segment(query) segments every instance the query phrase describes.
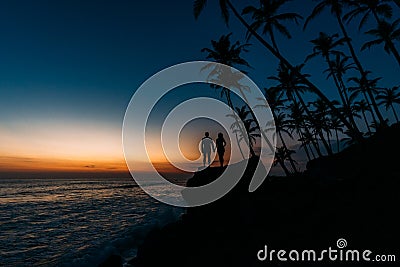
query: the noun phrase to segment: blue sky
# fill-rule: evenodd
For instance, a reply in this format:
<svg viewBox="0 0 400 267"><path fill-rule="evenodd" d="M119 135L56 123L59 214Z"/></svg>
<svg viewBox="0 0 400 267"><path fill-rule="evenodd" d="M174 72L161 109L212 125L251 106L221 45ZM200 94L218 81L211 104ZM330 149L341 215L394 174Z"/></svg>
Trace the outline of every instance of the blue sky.
<svg viewBox="0 0 400 267"><path fill-rule="evenodd" d="M210 39L218 39L220 35L234 32L233 40L244 39L245 31L232 15L229 28L223 23L215 0L210 2L197 22L192 15L192 1L70 1L17 0L0 2L0 110L0 134L11 138L13 134L27 137L31 130L39 135L35 129L65 128L80 127L84 130L89 125L93 134L108 130L115 143L122 124L123 115L132 95L142 82L161 69L180 62L205 59L205 54L199 52L201 48L210 46ZM288 24L294 38L289 41L278 36L277 41L283 54L294 63L301 63L312 50L309 40L316 38L320 30L332 33L340 32L334 20L328 13L323 13L304 33L300 25ZM382 86L399 85L399 67L392 57L384 53L382 48L378 47L370 52L358 52L365 67L376 72L376 76L383 76ZM255 69L249 70L249 76L261 87L272 85L265 78L274 74L277 62L268 52L251 38L250 52L244 56ZM338 98L332 84L320 72L327 68L321 60L315 59L304 69L312 75L311 79L331 98ZM315 2L298 0L289 3L284 10L296 11L305 17L309 14ZM356 24L352 24L349 31L358 49L367 37L359 35ZM1 154L11 154L12 147L3 144L0 148ZM241 10L248 2L257 5L257 1L234 1ZM33 149L27 156L39 154L38 149ZM399 9L394 8L395 18L399 13ZM12 142L19 143L16 136ZM24 140L31 144L37 141Z"/></svg>
<svg viewBox="0 0 400 267"><path fill-rule="evenodd" d="M1 112L6 120L21 115L36 116L53 114L56 118L65 116L81 118L113 120L122 116L124 108L134 90L147 78L162 68L184 61L204 59L204 54L200 53L201 48L209 45L210 39L216 39L222 34L234 31L234 38L243 39L244 30L232 16L230 28L226 28L216 7L210 2L198 21L192 17L192 1L18 1L5 1L0 4L0 30L2 38L0 45L0 72ZM329 33L338 32L334 19L323 15L311 25L304 34L300 27L290 27L294 36L294 40L288 41L278 37L278 42L284 54L294 62L300 63L311 50L308 41L316 37L319 31L323 30ZM398 67L392 58L377 48L370 52L359 53L368 69L377 70L377 75L385 76L383 84L396 83ZM276 61L255 41L251 51L246 57L255 68L249 75L261 86L276 67ZM317 59L305 70L312 74L317 73L311 78L319 85L328 84L326 92L332 87L319 72L325 66ZM314 3L304 5L304 1L295 1L287 5L287 9L294 9L304 16L308 14ZM356 46L360 43L354 33Z"/></svg>

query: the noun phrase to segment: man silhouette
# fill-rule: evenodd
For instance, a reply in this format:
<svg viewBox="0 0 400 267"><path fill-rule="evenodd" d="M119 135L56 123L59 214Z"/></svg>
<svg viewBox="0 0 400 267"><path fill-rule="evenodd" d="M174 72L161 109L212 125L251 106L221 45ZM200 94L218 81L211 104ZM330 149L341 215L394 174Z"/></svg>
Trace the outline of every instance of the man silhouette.
<svg viewBox="0 0 400 267"><path fill-rule="evenodd" d="M215 149L213 141L209 136L209 132L205 132L205 137L202 138L201 145L201 151L203 154L203 166L207 165L206 164L206 157L209 166L211 163L211 150L212 148L214 152L215 150Z"/></svg>

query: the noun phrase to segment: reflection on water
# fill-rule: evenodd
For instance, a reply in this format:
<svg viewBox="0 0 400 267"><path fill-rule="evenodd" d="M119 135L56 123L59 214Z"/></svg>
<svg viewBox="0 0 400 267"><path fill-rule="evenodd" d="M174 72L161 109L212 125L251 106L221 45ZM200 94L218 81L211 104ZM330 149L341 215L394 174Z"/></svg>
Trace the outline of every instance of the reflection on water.
<svg viewBox="0 0 400 267"><path fill-rule="evenodd" d="M23 179L25 180L0 180L0 266L57 266L61 265L70 266L95 264L112 252L131 254L123 249L132 248L139 237L139 232L158 221L174 217L177 210L157 202L148 196L129 179L75 180ZM138 226L144 227L139 231Z"/></svg>

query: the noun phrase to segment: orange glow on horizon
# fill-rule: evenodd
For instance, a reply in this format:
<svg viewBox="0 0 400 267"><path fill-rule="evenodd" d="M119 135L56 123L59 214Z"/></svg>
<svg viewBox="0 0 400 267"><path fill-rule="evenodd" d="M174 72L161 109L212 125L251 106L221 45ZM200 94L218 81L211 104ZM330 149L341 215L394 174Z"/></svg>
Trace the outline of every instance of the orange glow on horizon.
<svg viewBox="0 0 400 267"><path fill-rule="evenodd" d="M31 172L42 173L74 173L78 172L91 173L110 173L110 175L128 172L123 153L121 130L118 126L91 122L84 123L53 120L49 121L40 120L27 123L17 122L0 125L0 174L0 179L4 173L27 173ZM218 132L223 130L214 123L198 121L187 125L190 126L183 129L179 141L180 148L184 157L191 160L201 157L198 145L206 130L210 132L211 137L215 138ZM173 167L167 159L162 148L159 133L153 133L146 137L148 156L156 169L160 172L169 173L179 173L180 171ZM148 160L147 158L134 158L135 171L147 172L144 162ZM172 162L176 162L179 151L175 151L169 158ZM227 147L225 162L229 160L230 147Z"/></svg>
<svg viewBox="0 0 400 267"><path fill-rule="evenodd" d="M4 156L0 156L0 171L5 172L39 172L37 171L46 172L120 172L127 171L126 165L124 161L98 161L100 160L87 161L68 159L40 158L18 157Z"/></svg>
<svg viewBox="0 0 400 267"><path fill-rule="evenodd" d="M103 124L50 121L31 121L28 123L12 123L0 126L0 138L2 141L0 144L0 172L12 172L16 173L33 172L111 172L126 172L127 168L122 154L121 133L120 129Z"/></svg>

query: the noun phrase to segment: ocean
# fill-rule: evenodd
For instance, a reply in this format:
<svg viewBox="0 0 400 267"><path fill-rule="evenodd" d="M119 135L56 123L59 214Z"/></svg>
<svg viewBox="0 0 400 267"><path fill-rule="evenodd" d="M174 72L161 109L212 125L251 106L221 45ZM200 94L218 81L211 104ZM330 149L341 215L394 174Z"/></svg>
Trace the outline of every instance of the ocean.
<svg viewBox="0 0 400 267"><path fill-rule="evenodd" d="M0 180L0 266L96 266L112 254L120 254L126 261L135 256L137 246L142 241L149 230L156 226L161 226L178 218L183 210L159 202L151 198L138 187L132 179L18 179Z"/></svg>

